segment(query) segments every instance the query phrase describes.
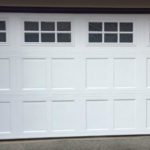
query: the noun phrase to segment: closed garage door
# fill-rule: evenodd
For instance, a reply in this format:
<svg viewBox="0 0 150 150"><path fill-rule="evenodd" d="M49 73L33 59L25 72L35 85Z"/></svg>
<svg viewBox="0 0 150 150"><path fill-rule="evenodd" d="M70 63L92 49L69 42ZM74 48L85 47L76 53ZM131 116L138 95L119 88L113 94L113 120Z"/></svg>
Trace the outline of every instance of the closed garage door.
<svg viewBox="0 0 150 150"><path fill-rule="evenodd" d="M55 137L78 136L124 135L139 134L150 134L150 40L150 15L108 15L94 14L96 15L74 14L17 14L1 13L0 16L0 139L26 138L39 137Z"/></svg>

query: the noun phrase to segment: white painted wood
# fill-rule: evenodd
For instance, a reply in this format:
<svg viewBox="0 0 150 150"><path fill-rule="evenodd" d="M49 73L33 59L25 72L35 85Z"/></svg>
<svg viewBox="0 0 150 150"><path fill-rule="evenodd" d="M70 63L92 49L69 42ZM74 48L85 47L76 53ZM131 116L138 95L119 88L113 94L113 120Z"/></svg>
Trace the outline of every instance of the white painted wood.
<svg viewBox="0 0 150 150"><path fill-rule="evenodd" d="M32 138L43 137L59 137L82 136L122 135L141 134L150 134L150 43L150 15L140 15L88 14L30 14L0 13L0 20L6 20L7 25L7 42L0 44L0 139ZM26 44L24 41L24 21L70 21L72 29L71 31L72 43L54 43L50 44L44 43L30 43ZM129 44L112 43L92 44L88 43L88 21L113 22L133 22L134 29L133 34L134 39L133 43Z"/></svg>

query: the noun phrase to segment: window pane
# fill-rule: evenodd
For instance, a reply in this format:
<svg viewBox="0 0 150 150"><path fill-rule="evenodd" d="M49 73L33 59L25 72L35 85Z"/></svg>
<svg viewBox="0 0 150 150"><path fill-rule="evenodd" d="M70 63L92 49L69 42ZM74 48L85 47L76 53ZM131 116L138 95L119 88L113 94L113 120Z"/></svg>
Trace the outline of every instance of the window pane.
<svg viewBox="0 0 150 150"><path fill-rule="evenodd" d="M89 34L89 42L102 42L102 34Z"/></svg>
<svg viewBox="0 0 150 150"><path fill-rule="evenodd" d="M125 31L130 32L128 31L133 31L133 23L120 23L120 31Z"/></svg>
<svg viewBox="0 0 150 150"><path fill-rule="evenodd" d="M6 42L6 33L0 33L0 42Z"/></svg>
<svg viewBox="0 0 150 150"><path fill-rule="evenodd" d="M108 22L104 24L105 26L104 25L105 29L103 30L108 31L117 31L118 29L118 24L116 23L110 22Z"/></svg>
<svg viewBox="0 0 150 150"><path fill-rule="evenodd" d="M0 30L6 30L6 25L5 21L0 21Z"/></svg>
<svg viewBox="0 0 150 150"><path fill-rule="evenodd" d="M103 41L108 42L117 42L117 34L105 34L105 39L104 37L105 40Z"/></svg>
<svg viewBox="0 0 150 150"><path fill-rule="evenodd" d="M29 31L38 31L39 30L39 26L38 22L24 22L24 30Z"/></svg>
<svg viewBox="0 0 150 150"><path fill-rule="evenodd" d="M25 42L39 42L39 34L37 33L25 33Z"/></svg>
<svg viewBox="0 0 150 150"><path fill-rule="evenodd" d="M71 42L71 34L69 33L58 33L57 37L57 41L60 42Z"/></svg>
<svg viewBox="0 0 150 150"><path fill-rule="evenodd" d="M133 34L120 34L120 42L125 43L125 42L130 43L134 42L133 41Z"/></svg>
<svg viewBox="0 0 150 150"><path fill-rule="evenodd" d="M96 22L90 22L89 25L89 31L102 31L102 23Z"/></svg>
<svg viewBox="0 0 150 150"><path fill-rule="evenodd" d="M41 22L41 30L44 31L54 31L55 29L55 23L53 22Z"/></svg>
<svg viewBox="0 0 150 150"><path fill-rule="evenodd" d="M71 31L71 23L69 22L57 22L57 30L60 31Z"/></svg>
<svg viewBox="0 0 150 150"><path fill-rule="evenodd" d="M53 33L42 33L41 36L41 41L44 42L55 42L55 34Z"/></svg>

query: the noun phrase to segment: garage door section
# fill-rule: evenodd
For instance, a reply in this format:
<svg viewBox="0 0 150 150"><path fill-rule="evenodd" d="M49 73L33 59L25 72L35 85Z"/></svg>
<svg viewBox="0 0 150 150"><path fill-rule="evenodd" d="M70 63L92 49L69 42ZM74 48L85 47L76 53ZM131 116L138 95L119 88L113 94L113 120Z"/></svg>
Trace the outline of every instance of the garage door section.
<svg viewBox="0 0 150 150"><path fill-rule="evenodd" d="M68 14L10 14L1 13L0 16L0 107L0 139L30 138L43 137L59 137L82 136L122 135L141 134L150 134L150 49L149 45L150 27L150 15L104 15L98 14L92 15L76 14L78 15Z"/></svg>

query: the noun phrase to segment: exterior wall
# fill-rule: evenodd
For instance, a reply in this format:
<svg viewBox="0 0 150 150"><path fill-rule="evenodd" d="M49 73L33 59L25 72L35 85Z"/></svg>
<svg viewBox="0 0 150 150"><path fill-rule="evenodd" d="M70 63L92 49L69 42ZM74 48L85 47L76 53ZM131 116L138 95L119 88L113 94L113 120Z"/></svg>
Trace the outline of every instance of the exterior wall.
<svg viewBox="0 0 150 150"><path fill-rule="evenodd" d="M26 6L45 7L105 7L103 8L108 7L128 8L150 8L150 1L144 0L143 1L139 0L106 0L89 0L91 1L83 0L71 0L73 1L67 0L49 0L51 1L43 0L27 0L23 1L17 0L1 0L0 2L0 6Z"/></svg>

